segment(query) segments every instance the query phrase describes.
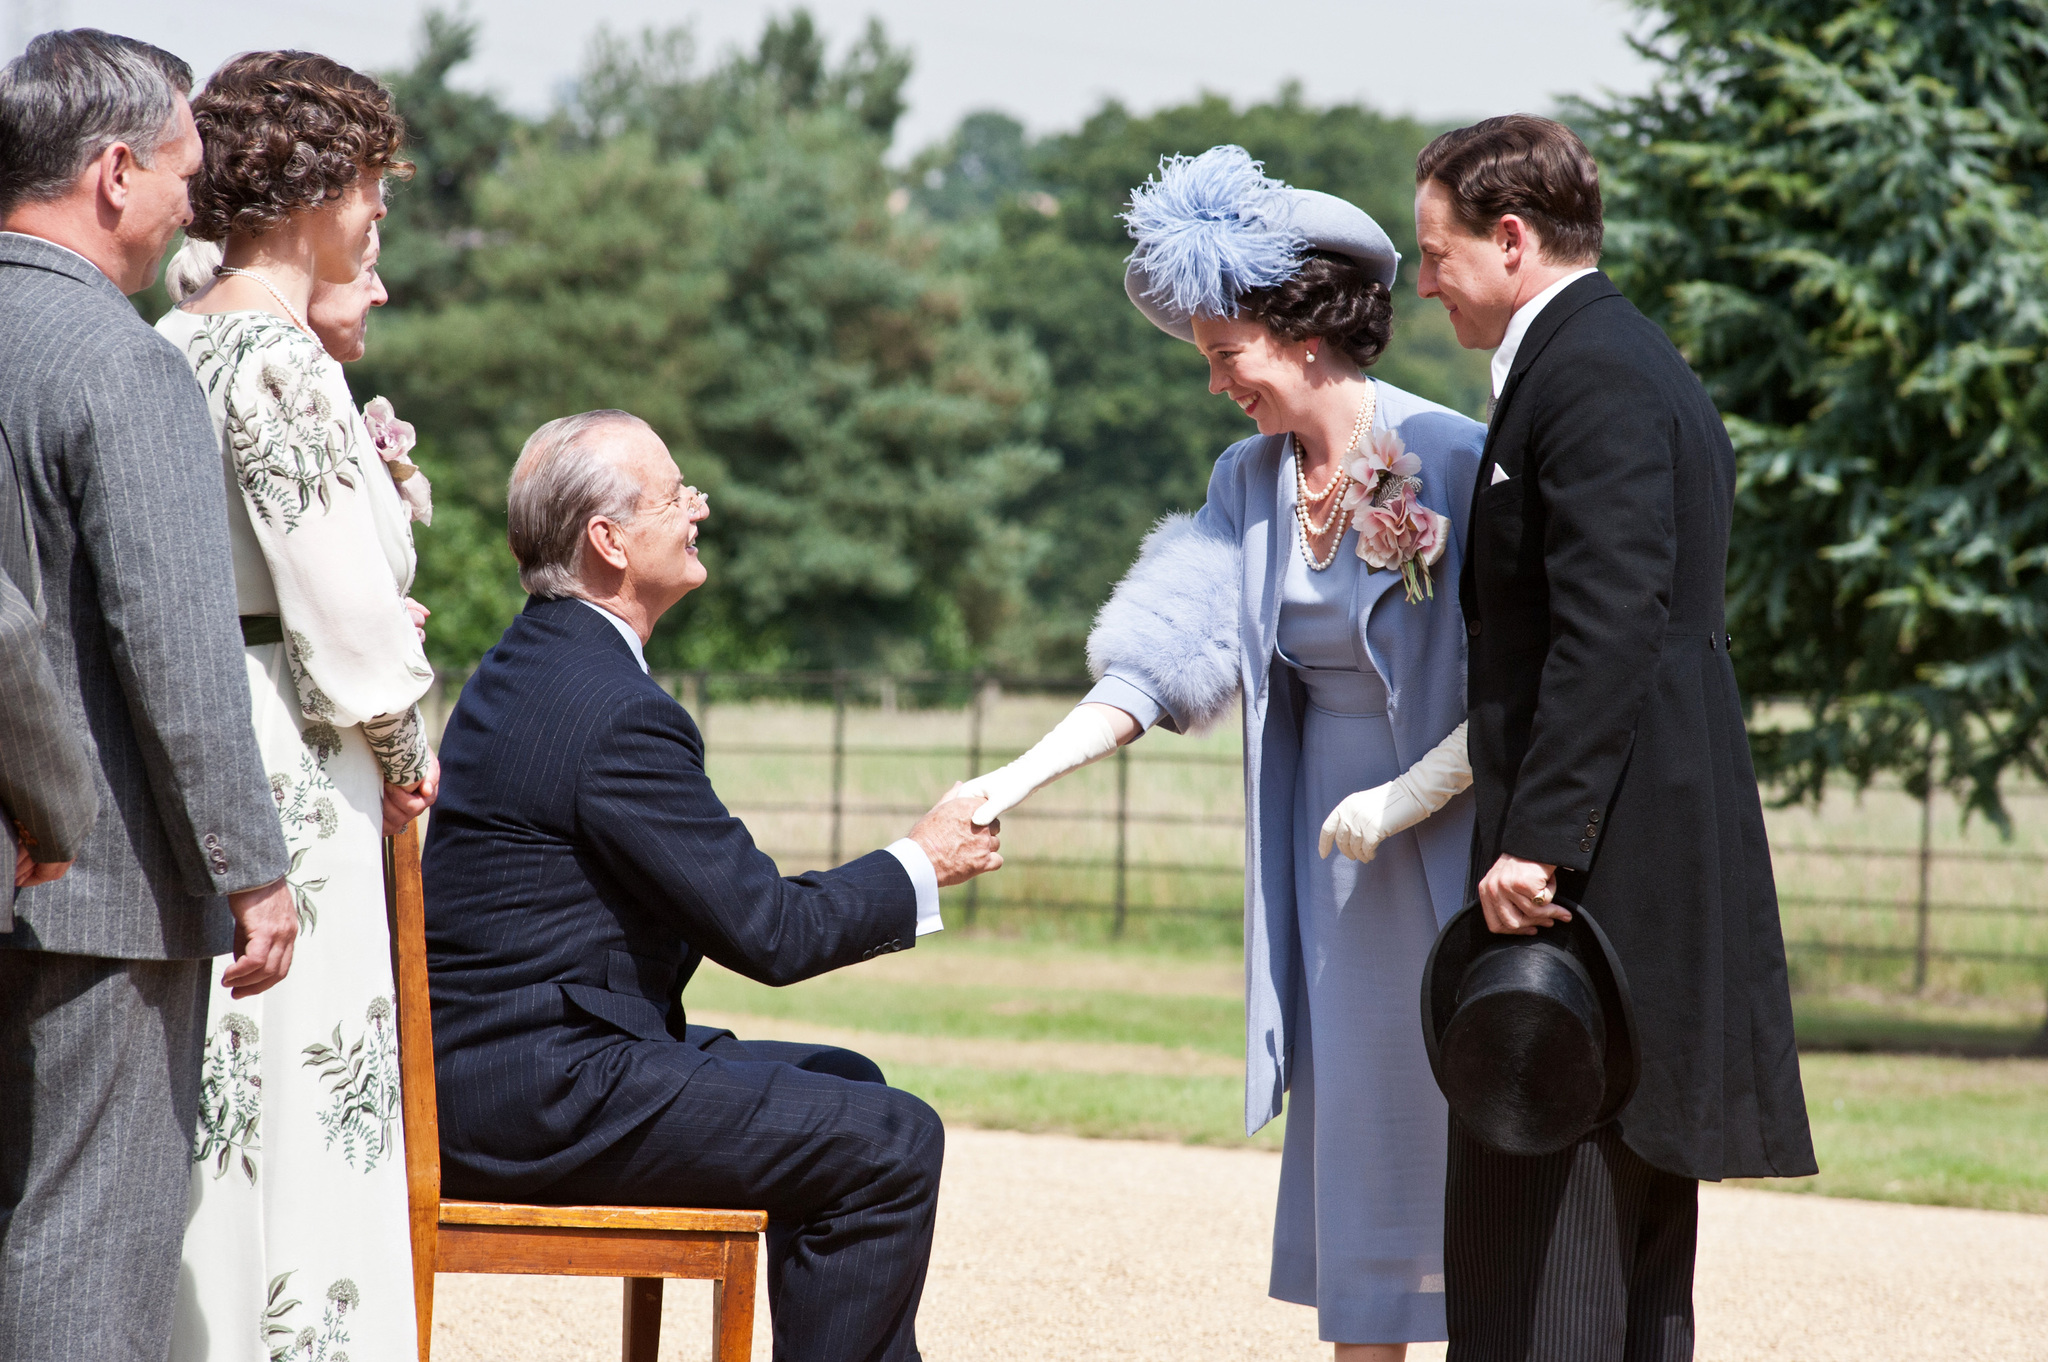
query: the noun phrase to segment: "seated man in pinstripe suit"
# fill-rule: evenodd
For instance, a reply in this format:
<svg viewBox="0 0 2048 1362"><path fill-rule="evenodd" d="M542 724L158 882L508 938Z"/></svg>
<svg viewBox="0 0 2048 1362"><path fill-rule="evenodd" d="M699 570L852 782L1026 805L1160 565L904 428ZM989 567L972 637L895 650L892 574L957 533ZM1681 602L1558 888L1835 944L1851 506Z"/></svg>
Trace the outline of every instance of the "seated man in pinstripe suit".
<svg viewBox="0 0 2048 1362"><path fill-rule="evenodd" d="M454 1197L763 1208L770 1213L768 1282L778 1360L907 1362L918 1357L914 1328L931 1239L944 1132L919 1099L886 1086L873 1063L844 1050L733 1038L683 1021L679 991L702 958L779 985L909 946L938 923L938 889L1000 866L994 827L973 828L974 799L940 803L905 839L834 870L783 878L707 782L701 737L689 714L646 674L642 648L661 614L706 578L694 544L706 508L649 426L626 413L597 411L552 422L529 438L511 477L510 540L532 599L467 684L442 737L443 786L425 847L424 879L446 1193Z"/></svg>

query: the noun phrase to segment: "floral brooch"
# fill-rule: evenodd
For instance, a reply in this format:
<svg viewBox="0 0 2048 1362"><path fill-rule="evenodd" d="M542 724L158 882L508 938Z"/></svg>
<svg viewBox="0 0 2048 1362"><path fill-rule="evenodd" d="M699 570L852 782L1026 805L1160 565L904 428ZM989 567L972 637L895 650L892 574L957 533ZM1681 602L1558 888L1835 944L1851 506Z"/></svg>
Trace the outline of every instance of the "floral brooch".
<svg viewBox="0 0 2048 1362"><path fill-rule="evenodd" d="M1344 496L1345 507L1351 510L1358 556L1375 570L1400 570L1408 603L1417 603L1434 596L1429 571L1444 555L1449 535L1449 520L1419 502L1421 462L1391 429L1374 429L1345 468L1353 483Z"/></svg>

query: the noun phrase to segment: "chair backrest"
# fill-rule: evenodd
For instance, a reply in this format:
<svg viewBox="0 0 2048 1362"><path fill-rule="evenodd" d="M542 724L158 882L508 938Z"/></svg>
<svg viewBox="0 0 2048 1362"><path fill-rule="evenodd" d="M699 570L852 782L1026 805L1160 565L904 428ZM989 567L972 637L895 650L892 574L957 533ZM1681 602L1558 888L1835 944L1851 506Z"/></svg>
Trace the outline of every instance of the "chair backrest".
<svg viewBox="0 0 2048 1362"><path fill-rule="evenodd" d="M415 821L385 842L385 874L395 983L403 1125L416 1277L424 1270L431 1283L440 1210L441 1185L432 1021L426 958L419 822Z"/></svg>

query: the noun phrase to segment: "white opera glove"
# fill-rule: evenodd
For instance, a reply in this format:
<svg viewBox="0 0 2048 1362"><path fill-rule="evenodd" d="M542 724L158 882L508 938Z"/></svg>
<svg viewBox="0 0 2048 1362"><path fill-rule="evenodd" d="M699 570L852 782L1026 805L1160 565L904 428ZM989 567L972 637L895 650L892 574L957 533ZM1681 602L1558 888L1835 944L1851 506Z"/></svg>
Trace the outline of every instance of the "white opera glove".
<svg viewBox="0 0 2048 1362"><path fill-rule="evenodd" d="M1467 747L1467 724L1461 723L1451 734L1395 780L1348 796L1333 809L1321 829L1318 854L1327 859L1333 845L1348 857L1363 864L1374 859L1378 846L1387 838L1426 819L1473 782Z"/></svg>
<svg viewBox="0 0 2048 1362"><path fill-rule="evenodd" d="M1107 714L1098 706L1084 705L1073 710L1028 751L1006 765L964 783L953 795L954 799L982 795L985 801L972 817L973 824L988 825L1042 786L1112 753L1118 747L1117 734Z"/></svg>

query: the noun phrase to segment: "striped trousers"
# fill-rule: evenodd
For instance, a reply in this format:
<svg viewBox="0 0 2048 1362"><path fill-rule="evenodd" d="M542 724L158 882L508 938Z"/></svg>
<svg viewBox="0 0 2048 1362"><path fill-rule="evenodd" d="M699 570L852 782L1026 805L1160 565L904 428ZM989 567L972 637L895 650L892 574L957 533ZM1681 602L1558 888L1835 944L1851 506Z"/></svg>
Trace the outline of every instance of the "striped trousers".
<svg viewBox="0 0 2048 1362"><path fill-rule="evenodd" d="M1694 1346L1692 1292L1697 1230L1697 1182L1655 1169L1626 1147L1614 1125L1604 1126L1557 1154L1532 1158L1501 1154L1470 1135L1452 1119L1446 1197L1445 1288L1450 1362L1690 1362Z"/></svg>
<svg viewBox="0 0 2048 1362"><path fill-rule="evenodd" d="M191 1179L191 1138L196 1122L210 960L126 960L0 948L0 1358L8 1362L160 1362L168 1353Z"/></svg>

